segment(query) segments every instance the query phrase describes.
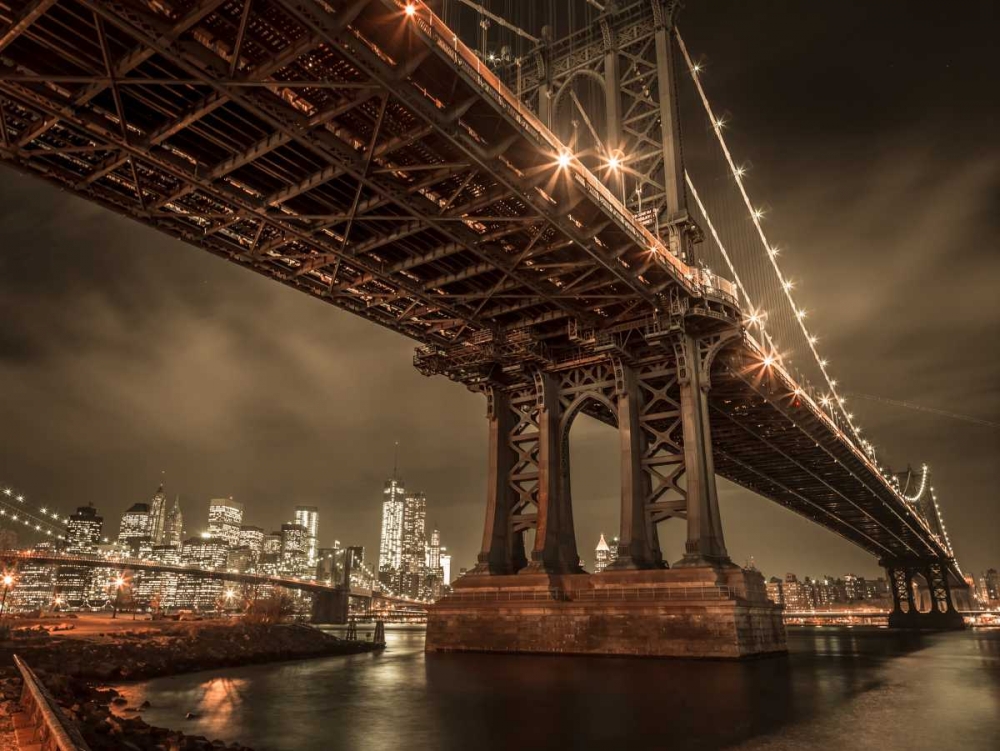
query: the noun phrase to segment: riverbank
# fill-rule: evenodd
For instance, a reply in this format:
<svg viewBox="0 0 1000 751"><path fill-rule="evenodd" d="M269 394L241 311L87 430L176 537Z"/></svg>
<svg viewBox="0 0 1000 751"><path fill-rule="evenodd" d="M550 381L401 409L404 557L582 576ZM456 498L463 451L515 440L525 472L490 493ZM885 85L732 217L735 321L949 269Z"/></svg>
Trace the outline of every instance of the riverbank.
<svg viewBox="0 0 1000 751"><path fill-rule="evenodd" d="M148 706L130 707L117 690L105 686L106 682L143 679L254 664L370 652L376 648L369 642L348 641L303 624L258 625L231 621L160 623L138 622L133 630L117 621L112 632L90 628L51 633L40 629L0 645L0 719L12 713L21 690L21 680L12 662L15 652L31 666L79 728L93 751L124 749L130 751L226 749L250 750L246 747L150 726L139 715Z"/></svg>

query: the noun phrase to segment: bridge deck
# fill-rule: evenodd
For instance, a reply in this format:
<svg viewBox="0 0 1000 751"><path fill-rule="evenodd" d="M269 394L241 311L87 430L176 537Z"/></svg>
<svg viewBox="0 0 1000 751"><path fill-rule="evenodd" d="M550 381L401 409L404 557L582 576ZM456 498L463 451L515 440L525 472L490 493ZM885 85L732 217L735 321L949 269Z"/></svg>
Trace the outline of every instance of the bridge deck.
<svg viewBox="0 0 1000 751"><path fill-rule="evenodd" d="M568 316L587 325L633 313L673 282L695 289L689 269L665 252L649 252L658 241L627 212L601 183L577 163L558 167L559 143L423 5L413 18L389 0L274 0L250 4L231 0L59 0L14 0L2 20L12 28L1 37L2 159L158 229L425 343L460 343L482 331L533 325L541 337L564 333Z"/></svg>
<svg viewBox="0 0 1000 751"><path fill-rule="evenodd" d="M456 350L506 334L509 348L496 357L544 364L575 347L568 334L575 328L605 328L649 316L661 303L657 298L672 287L699 297L704 280L673 256L577 161L559 166L560 144L439 20L418 2L414 16L388 0L0 0L0 160L132 218L435 348ZM737 369L717 377L712 395L717 471L819 522L879 556L948 556L948 552L874 466L818 409L796 407L791 381L763 384Z"/></svg>

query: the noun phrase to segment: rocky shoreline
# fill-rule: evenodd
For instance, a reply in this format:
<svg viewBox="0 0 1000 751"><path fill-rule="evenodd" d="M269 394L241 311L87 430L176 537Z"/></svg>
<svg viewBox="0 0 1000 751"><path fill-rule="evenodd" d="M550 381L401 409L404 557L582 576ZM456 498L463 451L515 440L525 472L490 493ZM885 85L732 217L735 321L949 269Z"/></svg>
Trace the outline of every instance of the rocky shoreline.
<svg viewBox="0 0 1000 751"><path fill-rule="evenodd" d="M15 652L31 666L79 728L93 751L120 749L131 751L201 751L212 749L251 751L248 747L150 726L138 714L146 707L128 707L126 699L104 683L112 681L136 680L196 671L268 662L367 652L377 649L369 642L347 641L302 624L257 625L237 624L178 624L155 631L119 631L107 640L45 637L0 645L0 716L12 714L21 692L21 678L11 659Z"/></svg>

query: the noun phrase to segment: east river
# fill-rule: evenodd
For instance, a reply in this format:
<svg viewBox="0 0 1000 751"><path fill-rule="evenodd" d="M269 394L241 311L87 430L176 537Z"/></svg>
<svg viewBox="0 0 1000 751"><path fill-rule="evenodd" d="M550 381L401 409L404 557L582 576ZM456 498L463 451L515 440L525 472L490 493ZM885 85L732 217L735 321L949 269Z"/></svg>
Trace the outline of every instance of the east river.
<svg viewBox="0 0 1000 751"><path fill-rule="evenodd" d="M1000 750L1000 630L927 635L894 633L872 629L822 628L789 630L790 656L737 663L634 659L481 655L424 655L422 631L390 630L385 653L256 666L157 679L123 688L133 706L149 699L143 718L151 724L247 744L260 751L375 751L403 749L636 749L821 749Z"/></svg>

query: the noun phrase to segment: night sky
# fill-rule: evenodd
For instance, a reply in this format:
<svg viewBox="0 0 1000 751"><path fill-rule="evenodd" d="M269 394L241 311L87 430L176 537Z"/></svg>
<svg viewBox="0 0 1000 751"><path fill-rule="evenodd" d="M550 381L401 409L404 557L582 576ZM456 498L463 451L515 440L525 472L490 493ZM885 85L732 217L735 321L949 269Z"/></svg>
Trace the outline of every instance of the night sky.
<svg viewBox="0 0 1000 751"><path fill-rule="evenodd" d="M117 534L118 516L130 504L147 500L163 477L170 497L179 493L189 533L204 528L208 498L231 495L246 504L248 522L271 528L290 518L295 503L320 508L320 543L365 544L369 560L376 558L382 485L392 469L394 441L400 441L400 470L408 489L428 494L428 527L439 527L457 568L473 564L480 543L485 495L486 431L485 400L446 380L424 378L411 367L413 342L7 169L0 173L0 481L64 512L91 501L104 513L106 534ZM711 98L729 118L729 140L739 160L750 162L749 191L768 208L768 232L787 252L781 256L844 391L876 395L1000 422L1000 95L995 34L1000 15L994 2L925 3L689 2L680 21L689 49L707 65L702 78ZM929 463L951 538L966 572L1000 565L999 429L855 399L852 408L890 466ZM766 575L879 573L873 557L772 503L722 482L722 515L730 552L742 564L751 556ZM618 517L617 433L582 416L571 436L577 542L589 567L599 531L614 534ZM681 557L682 521L660 528L668 561Z"/></svg>

